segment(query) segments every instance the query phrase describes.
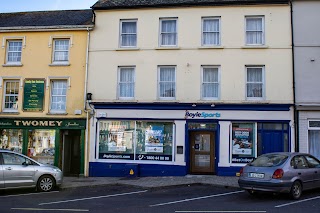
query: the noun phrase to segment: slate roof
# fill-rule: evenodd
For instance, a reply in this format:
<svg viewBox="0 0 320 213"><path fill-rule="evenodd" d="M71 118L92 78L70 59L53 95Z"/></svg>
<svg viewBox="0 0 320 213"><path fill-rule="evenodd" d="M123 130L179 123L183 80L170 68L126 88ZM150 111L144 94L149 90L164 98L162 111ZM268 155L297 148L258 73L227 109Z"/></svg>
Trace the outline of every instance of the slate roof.
<svg viewBox="0 0 320 213"><path fill-rule="evenodd" d="M121 9L132 8L160 7L176 7L197 6L202 6L235 5L241 5L264 4L288 4L290 0L98 0L91 8L95 10Z"/></svg>
<svg viewBox="0 0 320 213"><path fill-rule="evenodd" d="M54 27L63 28L67 26L72 26L83 27L93 25L93 13L91 9L87 10L71 10L49 11L23 12L11 13L0 13L0 28L13 28L24 27L35 28L40 27L47 28Z"/></svg>

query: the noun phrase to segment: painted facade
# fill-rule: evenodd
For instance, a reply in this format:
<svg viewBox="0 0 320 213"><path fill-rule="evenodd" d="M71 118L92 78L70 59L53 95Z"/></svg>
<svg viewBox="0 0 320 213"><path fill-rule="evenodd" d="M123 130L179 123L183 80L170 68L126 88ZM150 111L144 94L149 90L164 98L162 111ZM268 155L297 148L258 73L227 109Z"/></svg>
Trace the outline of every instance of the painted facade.
<svg viewBox="0 0 320 213"><path fill-rule="evenodd" d="M298 130L297 139L299 147L299 151L312 154L319 158L320 156L320 146L319 142L320 136L320 110L320 99L319 95L320 90L320 86L318 82L320 65L319 61L320 49L320 23L317 21L320 17L319 11L320 7L320 1L297 1L293 1L293 26L294 48L294 59L295 81L295 95L297 114L297 118Z"/></svg>
<svg viewBox="0 0 320 213"><path fill-rule="evenodd" d="M42 163L54 164L63 170L64 175L85 175L85 142L86 122L85 99L86 62L89 31L93 29L92 12L88 11L69 11L68 14L72 14L73 18L68 18L64 11L16 13L1 14L0 33L1 48L0 53L0 60L1 64L0 71L0 110L1 148L15 150L35 159ZM29 23L30 18L35 21Z"/></svg>
<svg viewBox="0 0 320 213"><path fill-rule="evenodd" d="M290 6L286 1L276 4L239 5L233 4L202 6L200 4L189 7L178 5L162 8L158 5L148 7L142 6L124 9L123 5L110 6L99 0L93 7L96 16L95 29L90 36L88 91L93 94L90 104L95 113L91 120L90 143L89 176L118 176L135 175L148 176L202 174L235 175L241 167L262 153L277 151L289 151L295 149L293 115L293 90ZM203 39L211 32L214 39L211 43ZM208 73L212 73L213 77L206 77ZM256 77L251 78L252 73L257 73ZM255 39L251 40L253 34Z"/></svg>

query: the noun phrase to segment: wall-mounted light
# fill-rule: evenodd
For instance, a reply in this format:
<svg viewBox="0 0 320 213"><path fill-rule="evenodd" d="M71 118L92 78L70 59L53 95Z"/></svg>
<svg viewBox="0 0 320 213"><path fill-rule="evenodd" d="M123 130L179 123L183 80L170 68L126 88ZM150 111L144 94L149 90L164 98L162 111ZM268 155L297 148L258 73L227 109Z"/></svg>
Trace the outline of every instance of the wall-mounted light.
<svg viewBox="0 0 320 213"><path fill-rule="evenodd" d="M315 58L311 58L310 61L313 62L315 61Z"/></svg>
<svg viewBox="0 0 320 213"><path fill-rule="evenodd" d="M215 104L211 104L211 107L215 107Z"/></svg>
<svg viewBox="0 0 320 213"><path fill-rule="evenodd" d="M87 93L86 97L87 101L93 100L92 99L92 93Z"/></svg>
<svg viewBox="0 0 320 213"><path fill-rule="evenodd" d="M196 104L192 104L192 107L196 107Z"/></svg>

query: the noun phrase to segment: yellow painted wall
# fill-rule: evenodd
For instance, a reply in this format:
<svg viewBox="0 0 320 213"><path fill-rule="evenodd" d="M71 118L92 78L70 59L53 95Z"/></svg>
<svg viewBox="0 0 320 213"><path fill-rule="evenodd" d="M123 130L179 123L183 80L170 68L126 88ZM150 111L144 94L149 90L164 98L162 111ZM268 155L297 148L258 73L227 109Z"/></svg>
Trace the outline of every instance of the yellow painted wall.
<svg viewBox="0 0 320 213"><path fill-rule="evenodd" d="M91 33L89 56L89 80L88 89L93 95L93 99L97 101L117 101L117 66L136 66L135 77L135 100L141 102L150 102L157 101L157 65L177 65L176 90L176 101L183 102L200 102L201 73L201 65L221 65L221 89L220 100L215 102L233 103L252 102L245 100L245 65L265 65L265 100L258 102L275 103L293 103L292 81L291 29L290 18L290 9L288 5L280 5L276 6L247 6L176 8L123 10L96 11L96 21L95 30ZM249 49L243 48L245 44L245 18L249 15L263 15L265 19L265 49ZM221 16L221 43L222 49L207 49L199 48L201 44L201 17L211 17L214 16ZM159 18L178 17L178 50L158 50L159 26ZM137 44L138 50L125 51L118 48L120 19L137 19Z"/></svg>
<svg viewBox="0 0 320 213"><path fill-rule="evenodd" d="M0 70L1 76L4 80L9 77L20 76L23 82L25 78L44 78L47 83L48 77L63 77L70 76L70 87L67 91L67 115L62 116L66 118L85 118L84 107L84 93L86 61L87 35L87 31L54 31L50 32L20 32L0 33L0 39L1 45L6 45L2 38L25 37L25 46L22 50L22 56L21 60L22 66L18 67L9 66L5 66L6 54L6 47L0 48ZM54 37L70 37L73 45L70 45L69 58L70 66L50 66L52 59L52 52L53 48L48 46ZM49 117L54 116L49 114L50 96L50 86L45 89L44 112L22 112L23 88L23 83L19 91L19 117L34 117L45 116ZM15 114L6 113L2 112L3 100L3 94L4 84L0 90L0 96L1 116L18 116ZM77 109L82 110L82 115L75 115L73 111Z"/></svg>

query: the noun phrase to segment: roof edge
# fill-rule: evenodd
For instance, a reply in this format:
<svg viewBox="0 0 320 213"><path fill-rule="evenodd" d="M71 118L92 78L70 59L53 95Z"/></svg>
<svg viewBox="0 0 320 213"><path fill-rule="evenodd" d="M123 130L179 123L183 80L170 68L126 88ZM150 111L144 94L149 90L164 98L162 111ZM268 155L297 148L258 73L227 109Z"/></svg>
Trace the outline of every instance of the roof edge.
<svg viewBox="0 0 320 213"><path fill-rule="evenodd" d="M8 32L27 31L49 31L68 30L93 30L94 26L93 24L91 25L67 25L49 26L31 26L13 27L0 27L0 32Z"/></svg>

